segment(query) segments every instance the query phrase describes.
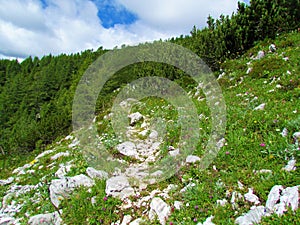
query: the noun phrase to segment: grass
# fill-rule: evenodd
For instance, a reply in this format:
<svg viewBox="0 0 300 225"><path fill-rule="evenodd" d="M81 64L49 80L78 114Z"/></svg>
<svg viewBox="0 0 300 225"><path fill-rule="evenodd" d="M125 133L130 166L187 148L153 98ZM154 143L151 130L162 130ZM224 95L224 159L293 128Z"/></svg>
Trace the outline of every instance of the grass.
<svg viewBox="0 0 300 225"><path fill-rule="evenodd" d="M165 201L173 208L167 223L180 224L196 224L204 221L207 217L214 215L213 223L218 224L233 224L236 218L249 210L252 204L242 200L238 201L235 210L229 203L223 207L216 205L216 200L226 198L229 202L231 198L226 196L227 192L237 191L244 195L251 186L263 205L273 185L293 186L299 184L296 178L300 176L299 169L289 172L281 170L290 158L294 157L297 161L297 168L300 168L300 150L292 135L295 131L300 131L299 103L300 93L300 33L292 33L279 36L276 40L266 40L260 43L240 58L226 61L222 66L222 71L226 74L219 80L227 106L227 124L225 137L226 143L210 166L205 170L201 170L198 164L185 165L173 176L167 180L149 186L141 195L146 196L153 190L166 188L170 183L178 185L177 190L170 193L170 198ZM25 213L32 215L55 211L53 207L49 202L48 186L60 164L71 161L74 166L67 175L71 176L83 173L88 165L78 148L68 149L71 140L63 140L58 144L54 144L48 149L55 149L55 152L41 159L31 167L36 173L20 175L16 183L21 185L28 184L36 185L43 178L46 186L36 189L14 199L18 202L24 204L22 209L16 216L24 219L20 222L26 225L28 218ZM65 224L110 224L122 219L124 215L129 214L135 218L144 217L145 208L120 210L120 201L111 197L105 198L105 181L97 181L95 186L89 190L82 188L75 191L68 200L63 201L61 206L63 210L62 217ZM167 147L171 145L177 147L180 134L180 126L176 121L178 115L173 106L163 99L157 98L147 98L132 108L132 112L138 111L152 118L160 118L166 125L161 129L166 131L162 149L167 153ZM198 144L193 154L201 156L210 134L210 112L206 105L205 101L200 102L193 98L199 115L203 114L199 126L200 140L194 140ZM113 153L115 145L119 143L119 139L114 135L109 119L101 119L98 129L105 147ZM12 174L13 169L33 160L39 151L20 157L6 159L6 164L1 171L1 179L16 175ZM296 224L300 222L299 211L295 212L289 211L281 217L274 215L263 219L262 224ZM46 169L51 162L50 156L67 149L72 156L59 158L55 163L52 169ZM260 60L252 60L249 56L250 52L256 55L259 50L267 52L265 57ZM196 185L182 194L178 191L193 181ZM174 200L183 201L181 210L173 209ZM268 47L273 42L277 48L276 53L268 53ZM254 172L262 169L272 169L272 174L263 174ZM4 196L9 187L0 185L0 196ZM261 111L253 109L262 103L266 104L265 109ZM289 134L285 137L281 136L282 128L287 128ZM241 182L245 187L242 191L238 187L237 181ZM40 201L33 204L29 203L38 196ZM248 67L253 67L252 73L246 74ZM196 91L193 87L189 92L192 97ZM145 223L150 224L159 224L158 220ZM102 117L110 112L102 112ZM288 56L288 62L282 59ZM157 125L153 119L153 126ZM93 197L95 204L91 203ZM5 162L1 160L0 165Z"/></svg>

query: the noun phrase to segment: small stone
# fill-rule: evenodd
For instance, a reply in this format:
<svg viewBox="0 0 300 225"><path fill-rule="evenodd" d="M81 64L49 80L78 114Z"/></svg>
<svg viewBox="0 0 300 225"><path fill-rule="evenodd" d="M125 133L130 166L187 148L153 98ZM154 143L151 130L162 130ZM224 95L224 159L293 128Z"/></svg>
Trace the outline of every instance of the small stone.
<svg viewBox="0 0 300 225"><path fill-rule="evenodd" d="M126 176L121 175L119 176L109 178L106 182L106 187L105 191L107 195L110 195L114 197L118 197L122 199L126 198L135 194L134 190L130 185Z"/></svg>
<svg viewBox="0 0 300 225"><path fill-rule="evenodd" d="M264 110L266 104L264 103L260 105L253 109L256 110Z"/></svg>
<svg viewBox="0 0 300 225"><path fill-rule="evenodd" d="M117 145L116 149L122 154L128 156L137 156L138 154L137 149L135 144L129 141L127 141L122 143L118 145Z"/></svg>
<svg viewBox="0 0 300 225"><path fill-rule="evenodd" d="M97 170L91 167L88 167L86 170L87 175L91 178L94 179L107 179L108 177L108 173L104 171L100 170Z"/></svg>
<svg viewBox="0 0 300 225"><path fill-rule="evenodd" d="M275 44L271 44L269 47L269 51L273 53L276 52L276 48Z"/></svg>
<svg viewBox="0 0 300 225"><path fill-rule="evenodd" d="M293 138L297 140L300 140L300 132L296 132L293 134Z"/></svg>
<svg viewBox="0 0 300 225"><path fill-rule="evenodd" d="M175 201L174 204L175 209L180 210L181 207L183 203L179 201Z"/></svg>
<svg viewBox="0 0 300 225"><path fill-rule="evenodd" d="M162 225L165 225L168 218L171 212L171 208L161 199L157 197L156 197L154 198L153 198L150 204L150 211L155 212L155 213L158 217L159 220Z"/></svg>
<svg viewBox="0 0 300 225"><path fill-rule="evenodd" d="M130 125L132 126L136 124L137 122L142 121L144 117L143 116L141 113L137 112L135 113L133 113L128 116L128 117L130 120Z"/></svg>
<svg viewBox="0 0 300 225"><path fill-rule="evenodd" d="M187 155L186 162L187 163L194 163L201 160L198 156L189 155L188 157Z"/></svg>
<svg viewBox="0 0 300 225"><path fill-rule="evenodd" d="M130 215L125 215L123 218L121 225L128 225L132 219L132 216Z"/></svg>
<svg viewBox="0 0 300 225"><path fill-rule="evenodd" d="M154 130L153 129L149 136L150 139L156 140L158 137L158 132Z"/></svg>
<svg viewBox="0 0 300 225"><path fill-rule="evenodd" d="M259 224L261 220L265 213L265 207L263 206L257 206L252 209L247 213L239 217L235 220L235 223L240 225L244 225Z"/></svg>
<svg viewBox="0 0 300 225"><path fill-rule="evenodd" d="M284 128L280 134L283 136L281 137L287 137L288 133L288 132L287 128Z"/></svg>
<svg viewBox="0 0 300 225"><path fill-rule="evenodd" d="M260 203L259 198L254 194L253 193L253 189L251 188L249 188L248 191L249 192L244 195L245 199L246 200L255 204L256 205Z"/></svg>
<svg viewBox="0 0 300 225"><path fill-rule="evenodd" d="M128 225L139 225L144 222L144 220L140 218L139 218L135 220Z"/></svg>
<svg viewBox="0 0 300 225"><path fill-rule="evenodd" d="M60 225L62 221L62 220L58 212L54 212L54 213L43 214L39 214L31 217L28 222L29 224L30 225L50 224L56 225Z"/></svg>
<svg viewBox="0 0 300 225"><path fill-rule="evenodd" d="M217 200L217 205L224 206L225 206L228 201L225 199L221 199L223 200Z"/></svg>
<svg viewBox="0 0 300 225"><path fill-rule="evenodd" d="M0 180L0 186L8 185L12 183L14 181L14 177L9 177L8 179L4 180Z"/></svg>
<svg viewBox="0 0 300 225"><path fill-rule="evenodd" d="M170 156L174 157L180 154L179 149L174 149L176 150L170 151L168 152Z"/></svg>
<svg viewBox="0 0 300 225"><path fill-rule="evenodd" d="M296 163L296 160L294 159L290 159L292 160L289 160L287 164L283 169L284 170L288 172L296 170L296 165L295 167Z"/></svg>
<svg viewBox="0 0 300 225"><path fill-rule="evenodd" d="M52 161L57 159L61 157L66 157L70 156L70 154L67 150L67 152L62 152L58 153L55 155L51 157L51 159Z"/></svg>

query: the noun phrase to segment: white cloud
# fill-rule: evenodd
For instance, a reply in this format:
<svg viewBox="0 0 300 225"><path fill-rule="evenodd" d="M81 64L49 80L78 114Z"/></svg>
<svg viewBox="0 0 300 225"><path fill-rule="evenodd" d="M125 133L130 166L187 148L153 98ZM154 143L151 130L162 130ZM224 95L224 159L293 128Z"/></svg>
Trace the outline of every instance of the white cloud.
<svg viewBox="0 0 300 225"><path fill-rule="evenodd" d="M216 18L218 18L220 14L231 14L237 8L237 4L238 0L215 0L211 1L207 0L152 0L147 2L138 0L118 0L121 4L125 5L128 9L136 13L141 20L142 21L154 29L158 29L162 31L184 32L186 33L190 31L195 24L199 27L204 27L206 23L209 14Z"/></svg>
<svg viewBox="0 0 300 225"><path fill-rule="evenodd" d="M0 9L0 56L12 57L41 56L49 53L54 54L78 52L87 49L96 49L101 46L107 48L111 48L125 44L135 44L139 42L150 41L156 39L164 39L182 34L188 34L194 24L201 28L205 25L208 14L218 17L221 13L230 14L236 9L237 0L215 0L211 1L203 0L153 0L149 1L131 0L117 0L118 4L123 4L127 9L137 14L139 19L133 24L129 25L116 25L112 28L106 29L101 26L101 22L97 15L98 10L96 6L93 2L85 0L47 0L48 6L44 8L39 0L1 0Z"/></svg>

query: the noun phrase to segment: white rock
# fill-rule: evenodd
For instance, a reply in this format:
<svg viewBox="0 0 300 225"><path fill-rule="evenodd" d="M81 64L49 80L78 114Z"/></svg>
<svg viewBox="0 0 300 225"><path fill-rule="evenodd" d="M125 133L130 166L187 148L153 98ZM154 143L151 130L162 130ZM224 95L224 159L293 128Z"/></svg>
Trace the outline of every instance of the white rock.
<svg viewBox="0 0 300 225"><path fill-rule="evenodd" d="M144 118L142 114L138 112L134 112L136 113L133 113L129 115L128 116L129 120L130 118L130 125L134 125L136 123L140 121Z"/></svg>
<svg viewBox="0 0 300 225"><path fill-rule="evenodd" d="M140 132L139 131L139 135L143 137L147 137L148 133L148 130L144 130Z"/></svg>
<svg viewBox="0 0 300 225"><path fill-rule="evenodd" d="M144 222L143 219L139 218L135 220L128 225L140 225L140 223Z"/></svg>
<svg viewBox="0 0 300 225"><path fill-rule="evenodd" d="M253 109L256 110L264 110L266 104L264 103L262 103L262 104L258 106L255 108Z"/></svg>
<svg viewBox="0 0 300 225"><path fill-rule="evenodd" d="M77 144L78 146L80 142L76 137L72 142L72 143L68 145L68 148L73 148L77 146Z"/></svg>
<svg viewBox="0 0 300 225"><path fill-rule="evenodd" d="M255 59L259 60L260 59L264 58L265 56L265 52L263 51L259 51Z"/></svg>
<svg viewBox="0 0 300 225"><path fill-rule="evenodd" d="M74 137L71 135L69 135L65 137L65 140L72 140Z"/></svg>
<svg viewBox="0 0 300 225"><path fill-rule="evenodd" d="M47 155L52 153L53 152L55 151L53 150L49 150L45 151L38 155L35 159L37 160Z"/></svg>
<svg viewBox="0 0 300 225"><path fill-rule="evenodd" d="M59 206L60 202L60 200L64 198L64 197L68 197L74 190L76 188L80 186L90 187L94 185L94 181L88 177L82 174L72 177L67 177L60 179L55 179L51 181L51 184L49 188L50 192L50 198L52 203L57 207Z"/></svg>
<svg viewBox="0 0 300 225"><path fill-rule="evenodd" d="M217 205L224 206L225 206L228 201L225 199L221 199L223 200L217 200Z"/></svg>
<svg viewBox="0 0 300 225"><path fill-rule="evenodd" d="M258 173L262 173L260 174L265 173L271 173L272 175L272 170L266 169L262 169L258 171L254 170L253 171L254 174Z"/></svg>
<svg viewBox="0 0 300 225"><path fill-rule="evenodd" d="M215 216L211 216L207 218L203 223L204 224L200 223L197 223L197 225L215 225L212 221L212 220L214 217Z"/></svg>
<svg viewBox="0 0 300 225"><path fill-rule="evenodd" d="M266 203L266 208L267 210L272 212L273 210L274 212L274 207L279 200L280 198L280 194L284 188L283 187L282 185L277 185L273 186L268 196Z"/></svg>
<svg viewBox="0 0 300 225"><path fill-rule="evenodd" d="M70 156L70 154L67 150L67 152L62 152L58 153L50 158L52 159L50 160L55 160L61 157L66 157Z"/></svg>
<svg viewBox="0 0 300 225"><path fill-rule="evenodd" d="M28 222L30 225L34 225L47 224L60 225L62 221L62 220L58 212L53 212L55 213L42 214L36 215L31 217Z"/></svg>
<svg viewBox="0 0 300 225"><path fill-rule="evenodd" d="M3 213L3 217L0 213L0 225L10 225L15 224L15 218L8 216L4 214Z"/></svg>
<svg viewBox="0 0 300 225"><path fill-rule="evenodd" d="M218 149L220 149L224 146L226 142L225 138L223 138L219 140L216 145L217 145Z"/></svg>
<svg viewBox="0 0 300 225"><path fill-rule="evenodd" d="M91 167L88 167L86 170L87 175L91 178L94 179L107 179L108 177L108 173L104 171L100 170L97 170Z"/></svg>
<svg viewBox="0 0 300 225"><path fill-rule="evenodd" d="M138 154L136 147L137 146L133 143L129 141L127 141L122 143L118 145L117 145L116 149L121 153L124 155L129 156L137 156Z"/></svg>
<svg viewBox="0 0 300 225"><path fill-rule="evenodd" d="M171 208L161 199L157 197L153 198L150 204L150 211L156 212L155 213L158 217L158 219L162 225L165 225L168 218L171 212Z"/></svg>
<svg viewBox="0 0 300 225"><path fill-rule="evenodd" d="M170 151L168 152L170 156L174 157L180 154L180 153L179 149L174 149L176 150Z"/></svg>
<svg viewBox="0 0 300 225"><path fill-rule="evenodd" d="M300 132L295 132L293 135L293 136L296 140L300 140Z"/></svg>
<svg viewBox="0 0 300 225"><path fill-rule="evenodd" d="M118 197L122 199L126 198L135 194L134 190L130 185L126 176L121 175L119 176L109 178L106 182L106 189L105 191L107 195L111 195L114 197Z"/></svg>
<svg viewBox="0 0 300 225"><path fill-rule="evenodd" d="M236 200L238 199L242 199L243 197L241 193L234 191L233 190L231 197L230 203L231 203L234 209L236 206Z"/></svg>
<svg viewBox="0 0 300 225"><path fill-rule="evenodd" d="M236 182L238 183L238 187L240 190L244 189L244 186L240 181Z"/></svg>
<svg viewBox="0 0 300 225"><path fill-rule="evenodd" d="M287 137L288 133L288 132L287 128L284 128L280 134L283 136L281 137Z"/></svg>
<svg viewBox="0 0 300 225"><path fill-rule="evenodd" d="M132 216L130 215L125 215L123 218L121 225L128 225L132 219Z"/></svg>
<svg viewBox="0 0 300 225"><path fill-rule="evenodd" d="M253 190L252 188L248 188L248 193L247 193L244 195L245 199L246 200L255 204L256 205L260 203L259 199L254 193L253 195Z"/></svg>
<svg viewBox="0 0 300 225"><path fill-rule="evenodd" d="M183 204L183 203L179 201L175 201L174 204L175 209L180 210L180 209Z"/></svg>
<svg viewBox="0 0 300 225"><path fill-rule="evenodd" d="M288 61L289 59L289 57L283 57L284 62L285 61Z"/></svg>
<svg viewBox="0 0 300 225"><path fill-rule="evenodd" d="M186 162L187 163L194 163L201 160L198 156L190 155L188 157L187 155Z"/></svg>
<svg viewBox="0 0 300 225"><path fill-rule="evenodd" d="M296 165L295 167L296 163L296 160L294 159L290 159L292 160L289 160L287 164L283 169L284 170L288 172L296 170Z"/></svg>
<svg viewBox="0 0 300 225"><path fill-rule="evenodd" d="M5 180L0 180L0 186L2 186L10 184L14 181L14 177L10 177Z"/></svg>
<svg viewBox="0 0 300 225"><path fill-rule="evenodd" d="M250 74L253 70L253 68L251 67L247 69L246 74Z"/></svg>
<svg viewBox="0 0 300 225"><path fill-rule="evenodd" d="M186 191L190 188L196 186L196 184L194 183L190 183L179 191L181 192L181 193Z"/></svg>
<svg viewBox="0 0 300 225"><path fill-rule="evenodd" d="M32 165L33 164L25 164L24 166L20 167L19 167L12 171L14 172L11 173L20 175L22 174L25 174L25 170L30 168Z"/></svg>
<svg viewBox="0 0 300 225"><path fill-rule="evenodd" d="M153 129L149 136L150 139L152 139L156 140L158 137L158 132L154 130Z"/></svg>
<svg viewBox="0 0 300 225"><path fill-rule="evenodd" d="M235 220L235 223L241 225L251 225L260 223L261 219L265 214L265 207L263 206L257 206L252 209L247 213L239 217Z"/></svg>
<svg viewBox="0 0 300 225"><path fill-rule="evenodd" d="M62 165L57 171L55 174L56 177L61 178L65 177L66 174L71 171L71 169L72 165Z"/></svg>
<svg viewBox="0 0 300 225"><path fill-rule="evenodd" d="M296 211L298 208L299 193L298 188L299 190L298 186L293 186L295 187L288 187L283 191L282 196L280 199L282 201L286 204L287 208L289 205L293 211Z"/></svg>
<svg viewBox="0 0 300 225"><path fill-rule="evenodd" d="M275 44L271 44L269 47L269 51L272 52L276 52L276 48Z"/></svg>

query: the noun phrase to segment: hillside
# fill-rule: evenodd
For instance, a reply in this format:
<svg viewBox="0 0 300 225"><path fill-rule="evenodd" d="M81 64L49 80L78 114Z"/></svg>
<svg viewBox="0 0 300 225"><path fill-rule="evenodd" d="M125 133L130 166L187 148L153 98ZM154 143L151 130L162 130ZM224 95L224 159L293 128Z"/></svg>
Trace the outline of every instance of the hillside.
<svg viewBox="0 0 300 225"><path fill-rule="evenodd" d="M129 144L114 135L111 123L113 117L109 108L103 107L110 104L108 99L98 104L100 112L96 119L101 143L113 155L112 166L116 162L128 166L128 171L113 170L107 171L98 164L93 168L87 163L81 147L85 143L79 143L75 133L71 133L67 136L47 145L45 150L38 148L14 161L2 160L5 173L1 171L0 190L1 195L0 224L168 224L252 224L262 214L261 224L300 224L299 201L300 119L299 115L300 81L300 33L296 31L280 35L274 39L268 38L257 43L235 59L224 59L215 73L225 99L227 124L225 136L220 141L218 155L207 169L203 170L199 161L202 156L210 133L211 123L210 112L206 104L205 96L194 83L189 81L184 75L176 79L178 83L182 83L196 107L200 123L200 139L193 154L174 175L165 180L148 184L138 182L141 177L139 169L144 169L159 158L181 154L178 138L180 135L177 112L169 102L159 98L151 97L138 101L128 99L124 104L132 106L126 131L131 142L137 146L133 155ZM94 54L89 54L76 57L81 62L73 72L86 69ZM112 81L102 95L109 93L113 99L118 91L113 92L115 85ZM131 67L115 76L129 74L137 68ZM151 71L151 64L145 64L142 71ZM100 48L93 59L105 52ZM67 85L66 81L62 79L60 86ZM42 112L47 113L47 109L41 109L41 118ZM160 122L155 122L155 118L161 118ZM161 72L170 67L162 67ZM168 124L163 129L160 124ZM74 91L75 86L67 87ZM62 99L61 106L66 103Z"/></svg>

